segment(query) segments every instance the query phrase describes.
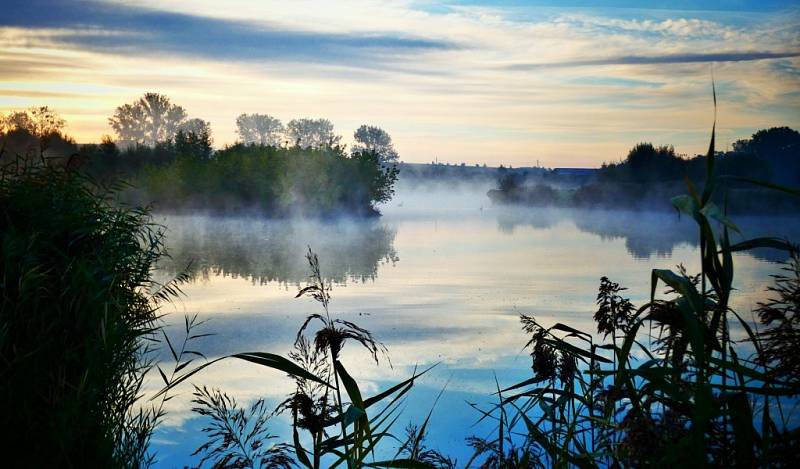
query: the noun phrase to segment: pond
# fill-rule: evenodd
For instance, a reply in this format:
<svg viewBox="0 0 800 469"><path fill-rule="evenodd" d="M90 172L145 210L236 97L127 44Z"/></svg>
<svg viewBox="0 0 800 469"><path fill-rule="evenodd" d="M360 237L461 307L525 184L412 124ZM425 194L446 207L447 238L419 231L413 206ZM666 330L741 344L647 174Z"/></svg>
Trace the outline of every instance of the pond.
<svg viewBox="0 0 800 469"><path fill-rule="evenodd" d="M310 274L304 255L309 247L319 255L322 275L333 284L331 310L333 316L351 321L371 331L388 348L388 358L376 365L367 352L352 342L344 348L342 360L369 396L412 375L414 369L437 364L407 395L402 415L393 428L399 436L408 423L422 423L440 391L445 390L433 410L426 444L463 462L472 454L464 439L470 435L487 436L493 429L469 403L486 407L495 401L496 380L503 387L530 377L531 359L523 347L528 339L520 329L519 314L533 315L545 325L560 322L594 333L595 296L602 275L629 288L626 293L636 305L646 302L650 291L650 269L683 266L695 273L700 267L695 225L669 212L590 211L573 209L519 209L491 207L483 189L401 187L393 201L382 208L384 216L371 220L270 220L252 216L160 215L156 218L168 228L167 243L172 257L161 265L160 276L165 279L187 268L195 280L183 286L185 297L163 311L168 322L182 325L184 313L207 321L198 331L215 335L196 340L193 347L211 358L237 352L262 351L286 355L307 315L322 311L311 298L294 298ZM245 405L261 397L273 408L293 390L293 382L283 374L248 363L228 359L207 369L190 380L194 384L220 388ZM159 467L179 467L199 461L190 454L205 441L200 430L204 421L191 412L191 385L185 382L169 405L166 419L153 438ZM733 307L748 316L779 269L780 257L769 252L735 255L736 273ZM744 237L768 235L799 239L800 225L792 218L736 217ZM286 415L272 419L272 433L287 441L291 439ZM170 335L180 339L179 327L173 327ZM168 354L164 354L164 367L171 367Z"/></svg>

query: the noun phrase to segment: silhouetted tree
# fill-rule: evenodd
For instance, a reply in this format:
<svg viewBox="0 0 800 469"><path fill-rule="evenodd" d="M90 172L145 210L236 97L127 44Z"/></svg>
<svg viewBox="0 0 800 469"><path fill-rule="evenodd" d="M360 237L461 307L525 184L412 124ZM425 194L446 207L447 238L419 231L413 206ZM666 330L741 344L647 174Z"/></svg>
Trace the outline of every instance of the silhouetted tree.
<svg viewBox="0 0 800 469"><path fill-rule="evenodd" d="M178 155L188 155L205 159L210 158L213 150L210 124L208 122L198 118L194 118L189 120L182 124L174 139L175 149Z"/></svg>
<svg viewBox="0 0 800 469"><path fill-rule="evenodd" d="M26 111L18 111L11 114L4 119L4 128L10 130L24 130L37 137L42 137L61 132L66 122L54 111L45 106L33 107Z"/></svg>
<svg viewBox="0 0 800 469"><path fill-rule="evenodd" d="M143 144L154 147L158 142L162 142L172 139L185 121L187 117L186 111L182 107L172 104L167 96L156 93L147 93L132 104L126 104L118 107L109 122L121 142L128 144Z"/></svg>
<svg viewBox="0 0 800 469"><path fill-rule="evenodd" d="M795 184L800 182L800 133L788 127L775 127L770 129L760 130L753 134L750 139L740 140L733 144L734 152L754 155L766 161L772 169L773 179L777 182L789 184Z"/></svg>
<svg viewBox="0 0 800 469"><path fill-rule="evenodd" d="M392 163L396 163L398 159L398 155L393 146L391 137L385 130L374 126L362 125L354 132L354 138L356 143L353 148L353 152L368 151L373 151L378 154L382 164Z"/></svg>
<svg viewBox="0 0 800 469"><path fill-rule="evenodd" d="M252 114L241 114L236 118L237 132L242 143L247 144L257 144L267 146L279 146L284 131L284 127L280 120L269 115L265 114Z"/></svg>
<svg viewBox="0 0 800 469"><path fill-rule="evenodd" d="M16 111L5 117L4 121L7 131L20 130L24 130L31 134L32 134L33 124L30 116L27 111Z"/></svg>
<svg viewBox="0 0 800 469"><path fill-rule="evenodd" d="M4 141L13 152L24 156L32 154L32 149L38 146L39 155L43 155L48 148L54 148L61 156L72 151L75 143L70 139L61 134L66 121L55 111L46 106L31 107L25 111L17 111L4 118L1 127L4 131Z"/></svg>
<svg viewBox="0 0 800 469"><path fill-rule="evenodd" d="M211 130L210 123L201 119L197 118L193 118L186 121L180 125L179 130L188 133L193 133L198 136L203 134L207 134L210 141L211 137Z"/></svg>
<svg viewBox="0 0 800 469"><path fill-rule="evenodd" d="M178 155L187 155L203 159L207 159L211 157L213 151L211 138L209 130L203 130L198 133L190 131L179 130L174 140L175 150Z"/></svg>
<svg viewBox="0 0 800 469"><path fill-rule="evenodd" d="M293 119L287 125L286 130L287 136L298 148L309 148L318 149L326 147L335 147L341 142L341 136L334 135L333 128L333 124L327 119L311 119L303 118L301 119Z"/></svg>

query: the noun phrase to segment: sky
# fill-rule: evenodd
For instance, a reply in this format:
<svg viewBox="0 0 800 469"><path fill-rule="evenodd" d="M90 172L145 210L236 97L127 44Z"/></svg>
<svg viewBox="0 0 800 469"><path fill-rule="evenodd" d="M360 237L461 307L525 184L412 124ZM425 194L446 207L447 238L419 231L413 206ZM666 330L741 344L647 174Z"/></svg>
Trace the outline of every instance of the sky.
<svg viewBox="0 0 800 469"><path fill-rule="evenodd" d="M403 161L587 168L622 159L635 143L673 144L679 153L691 156L705 151L714 117L711 87L713 74L718 96L718 145L724 147L762 128L784 125L800 129L800 1L749 0L593 1L359 1L121 0L4 0L0 24L0 113L48 104L67 120L66 132L80 143L96 142L112 131L107 121L117 107L151 91L166 94L190 114L210 122L216 147L236 142L235 117L242 113L266 113L285 121L302 117L330 119L346 143L360 124L377 125L389 132Z"/></svg>

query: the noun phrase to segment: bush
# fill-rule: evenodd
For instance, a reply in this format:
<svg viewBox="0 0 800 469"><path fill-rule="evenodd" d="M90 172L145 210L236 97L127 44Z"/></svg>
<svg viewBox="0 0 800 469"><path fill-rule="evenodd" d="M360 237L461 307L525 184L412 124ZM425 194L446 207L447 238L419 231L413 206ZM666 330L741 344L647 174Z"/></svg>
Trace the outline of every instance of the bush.
<svg viewBox="0 0 800 469"><path fill-rule="evenodd" d="M232 211L257 210L269 215L284 216L293 214L327 216L343 212L349 215L365 216L378 214L375 203L388 201L393 196L393 186L397 177L397 168L383 165L376 152L358 152L348 156L341 148L307 149L238 144L220 151L211 158L199 158L191 154L182 154L171 164L147 166L134 180L144 193L138 202L155 202L159 208L174 209L202 209L214 211Z"/></svg>
<svg viewBox="0 0 800 469"><path fill-rule="evenodd" d="M0 289L0 399L4 403L2 451L4 463L14 466L39 467L137 467L147 463L147 443L159 412L136 409L143 375L147 369L147 342L157 318L157 301L148 293L154 286L150 278L152 265L164 253L160 230L151 224L146 211L115 207L112 200L115 192L102 189L75 172L50 166L28 166L0 175L0 262L3 280ZM176 291L170 285L156 292L155 299L166 299Z"/></svg>

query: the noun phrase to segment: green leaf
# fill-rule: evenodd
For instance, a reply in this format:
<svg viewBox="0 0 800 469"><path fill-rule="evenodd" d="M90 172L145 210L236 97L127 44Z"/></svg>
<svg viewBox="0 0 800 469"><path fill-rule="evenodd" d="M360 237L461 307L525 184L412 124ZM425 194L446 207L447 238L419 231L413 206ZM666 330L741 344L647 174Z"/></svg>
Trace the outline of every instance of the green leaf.
<svg viewBox="0 0 800 469"><path fill-rule="evenodd" d="M711 218L719 222L730 229L736 232L741 234L741 232L737 226L723 213L717 205L712 202L708 202L699 212L708 218Z"/></svg>
<svg viewBox="0 0 800 469"><path fill-rule="evenodd" d="M688 300L693 310L699 314L703 311L702 304L702 300L700 295L696 288L689 279L683 276L666 269L653 269L651 283L651 301L655 300L655 293L659 279L678 292Z"/></svg>
<svg viewBox="0 0 800 469"><path fill-rule="evenodd" d="M362 409L351 404L348 407L344 414L344 423L345 427L352 425L356 420L366 415L366 412Z"/></svg>
<svg viewBox="0 0 800 469"><path fill-rule="evenodd" d="M356 382L349 374L339 360L334 360L335 371L340 377L348 395L352 403L361 409L364 409L364 403L360 391Z"/></svg>
<svg viewBox="0 0 800 469"><path fill-rule="evenodd" d="M681 213L686 214L690 216L694 216L697 211L697 206L694 200L691 196L687 195L680 195L671 198L671 202L674 207Z"/></svg>

